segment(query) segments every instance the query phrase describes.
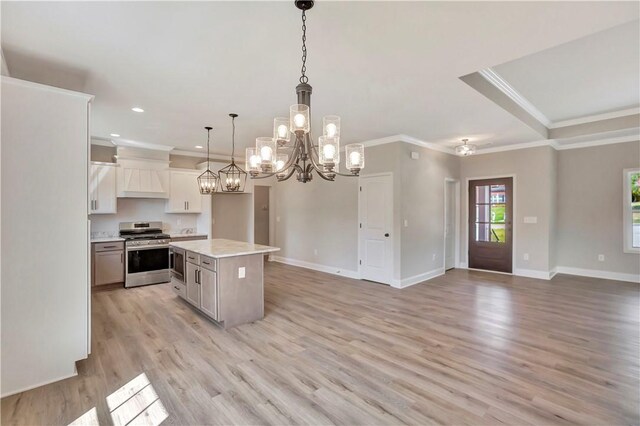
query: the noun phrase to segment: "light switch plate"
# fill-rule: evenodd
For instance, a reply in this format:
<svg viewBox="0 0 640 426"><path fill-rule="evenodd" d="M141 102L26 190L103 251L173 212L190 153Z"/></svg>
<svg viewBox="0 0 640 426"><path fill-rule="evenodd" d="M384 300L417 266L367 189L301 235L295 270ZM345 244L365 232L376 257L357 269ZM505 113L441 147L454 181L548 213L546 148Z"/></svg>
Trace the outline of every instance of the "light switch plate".
<svg viewBox="0 0 640 426"><path fill-rule="evenodd" d="M420 158L420 154L417 152L411 152L411 159L412 159L416 160Z"/></svg>
<svg viewBox="0 0 640 426"><path fill-rule="evenodd" d="M245 278L246 274L246 270L245 267L239 267L238 270L238 278L240 279Z"/></svg>
<svg viewBox="0 0 640 426"><path fill-rule="evenodd" d="M528 216L530 217L524 217L524 223L532 224L536 224L537 222L537 217L533 216Z"/></svg>

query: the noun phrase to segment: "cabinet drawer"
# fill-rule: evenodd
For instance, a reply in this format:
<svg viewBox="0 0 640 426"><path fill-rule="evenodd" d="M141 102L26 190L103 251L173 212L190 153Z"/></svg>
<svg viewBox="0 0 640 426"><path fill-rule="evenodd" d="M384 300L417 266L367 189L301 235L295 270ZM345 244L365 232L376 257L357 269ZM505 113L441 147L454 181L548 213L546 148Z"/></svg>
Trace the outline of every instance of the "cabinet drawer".
<svg viewBox="0 0 640 426"><path fill-rule="evenodd" d="M187 250L186 255L187 261L194 264L199 265L200 263L200 255L196 253L188 251Z"/></svg>
<svg viewBox="0 0 640 426"><path fill-rule="evenodd" d="M172 287L173 292L180 297L184 299L186 299L186 285L182 282L174 278L172 278L170 283Z"/></svg>
<svg viewBox="0 0 640 426"><path fill-rule="evenodd" d="M115 241L113 242L94 243L94 248L96 252L108 251L119 250L124 250L124 242L120 241Z"/></svg>
<svg viewBox="0 0 640 426"><path fill-rule="evenodd" d="M201 256L200 261L200 263L201 267L202 267L215 272L216 270L216 259L204 256Z"/></svg>

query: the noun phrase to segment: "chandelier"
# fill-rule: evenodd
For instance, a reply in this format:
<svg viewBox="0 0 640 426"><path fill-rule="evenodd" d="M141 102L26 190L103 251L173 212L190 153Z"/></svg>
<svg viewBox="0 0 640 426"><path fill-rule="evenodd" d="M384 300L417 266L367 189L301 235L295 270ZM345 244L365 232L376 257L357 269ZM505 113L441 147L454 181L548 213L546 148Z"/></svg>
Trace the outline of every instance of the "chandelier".
<svg viewBox="0 0 640 426"><path fill-rule="evenodd" d="M210 169L209 149L210 139L210 132L213 128L208 126L204 128L207 130L207 167L206 171L201 174L197 179L199 188L201 194L206 195L214 193L216 190L218 182L218 174L213 173Z"/></svg>
<svg viewBox="0 0 640 426"><path fill-rule="evenodd" d="M467 156L475 154L476 150L476 146L471 144L471 145L467 144L468 140L469 139L462 139L463 144L462 145L458 145L455 149L456 154L463 156Z"/></svg>
<svg viewBox="0 0 640 426"><path fill-rule="evenodd" d="M232 145L231 164L219 170L218 175L220 186L222 192L243 192L245 187L247 173L235 164L234 156L235 148L235 119L239 114L232 113L228 115L232 118Z"/></svg>
<svg viewBox="0 0 640 426"><path fill-rule="evenodd" d="M323 118L323 133L315 144L311 135L310 118L310 103L312 88L306 75L307 50L306 45L306 11L314 6L314 0L294 0L296 7L302 11L302 63L300 81L296 88L298 103L290 107L289 117L278 117L274 119L273 135L269 137L257 137L255 147L246 148L246 168L252 178L266 178L275 175L278 181L288 180L295 173L298 181L305 183L312 180L314 170L323 179L333 181L337 175L350 177L357 176L364 167L364 146L360 144L350 144L345 147L345 165L350 173L340 173L340 117L331 115Z"/></svg>

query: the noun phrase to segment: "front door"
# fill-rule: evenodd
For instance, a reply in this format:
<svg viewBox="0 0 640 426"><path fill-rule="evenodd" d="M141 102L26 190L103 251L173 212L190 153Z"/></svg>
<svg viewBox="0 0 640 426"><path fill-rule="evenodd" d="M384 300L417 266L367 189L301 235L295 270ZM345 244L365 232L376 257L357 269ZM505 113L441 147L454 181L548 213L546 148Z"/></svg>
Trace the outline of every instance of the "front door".
<svg viewBox="0 0 640 426"><path fill-rule="evenodd" d="M393 275L393 238L391 234L393 225L393 191L391 174L382 176L360 177L360 194L359 199L360 209L359 233L360 257L360 274L362 279L388 284L391 284Z"/></svg>
<svg viewBox="0 0 640 426"><path fill-rule="evenodd" d="M473 180L469 182L469 268L488 270L511 273L512 269L512 178L500 178L496 179Z"/></svg>

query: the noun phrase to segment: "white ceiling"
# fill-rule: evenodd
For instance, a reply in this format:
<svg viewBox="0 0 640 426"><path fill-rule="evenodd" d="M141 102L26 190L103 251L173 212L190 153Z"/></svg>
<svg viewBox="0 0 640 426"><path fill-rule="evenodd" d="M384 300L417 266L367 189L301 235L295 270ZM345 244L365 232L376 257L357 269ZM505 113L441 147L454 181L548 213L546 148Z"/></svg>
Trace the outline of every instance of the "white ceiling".
<svg viewBox="0 0 640 426"><path fill-rule="evenodd" d="M554 122L632 108L640 106L640 21L636 20L559 46L500 65L492 67L495 71L549 119Z"/></svg>
<svg viewBox="0 0 640 426"><path fill-rule="evenodd" d="M12 76L83 91L96 95L93 111L92 129L94 136L105 137L114 132L129 140L169 145L192 151L206 142L205 124L217 129L212 150L218 153L230 152L229 112L237 112L237 142L243 146L253 145L256 136L270 135L273 116L287 115L289 105L294 103L300 65L300 15L291 2L2 2L2 46ZM308 76L313 88L313 125L318 128L322 115L335 114L342 116L342 143L352 143L403 133L425 141L440 143L467 137L496 145L520 143L540 139L534 131L457 78L462 75L519 58L637 19L640 4L631 2L318 2L308 14ZM142 106L146 112L137 115L129 108Z"/></svg>

